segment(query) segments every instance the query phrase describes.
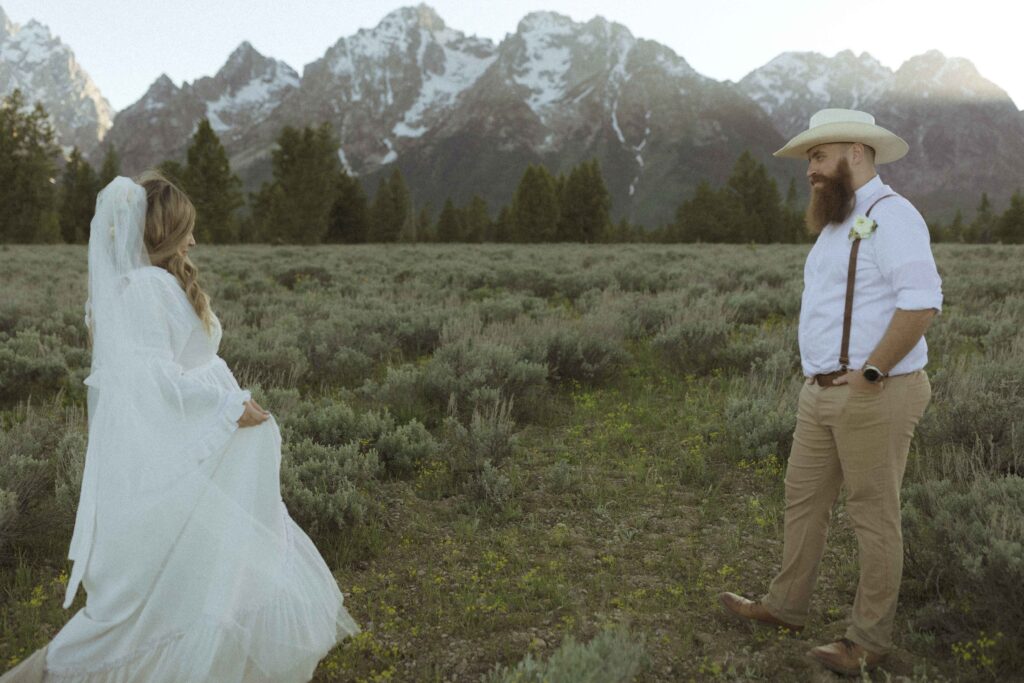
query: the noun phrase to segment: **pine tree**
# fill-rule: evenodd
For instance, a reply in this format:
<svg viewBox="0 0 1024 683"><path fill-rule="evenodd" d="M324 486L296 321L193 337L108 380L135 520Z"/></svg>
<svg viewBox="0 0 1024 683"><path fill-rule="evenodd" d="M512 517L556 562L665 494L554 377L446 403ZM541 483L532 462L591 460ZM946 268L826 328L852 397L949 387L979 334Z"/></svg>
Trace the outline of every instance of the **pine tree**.
<svg viewBox="0 0 1024 683"><path fill-rule="evenodd" d="M371 211L371 223L370 242L397 242L406 224L413 221L413 216L411 198L403 177L399 169L395 168L390 177L380 181Z"/></svg>
<svg viewBox="0 0 1024 683"><path fill-rule="evenodd" d="M492 240L497 243L506 243L514 241L514 227L511 209L507 204L501 208L493 226Z"/></svg>
<svg viewBox="0 0 1024 683"><path fill-rule="evenodd" d="M975 242L987 243L992 241L993 231L995 224L996 218L992 209L987 193L983 192L982 197L976 212L975 217L970 226L970 241Z"/></svg>
<svg viewBox="0 0 1024 683"><path fill-rule="evenodd" d="M722 238L729 230L726 223L739 212L738 205L723 191L714 190L707 181L701 181L697 186L694 196L678 207L675 221L668 231L670 240L685 242L715 242L728 241Z"/></svg>
<svg viewBox="0 0 1024 683"><path fill-rule="evenodd" d="M243 204L240 179L232 173L226 151L211 126L208 119L204 118L199 123L187 152L187 162L182 179L186 191L196 208L195 234L198 241L217 243L238 242L238 224L233 214Z"/></svg>
<svg viewBox="0 0 1024 683"><path fill-rule="evenodd" d="M436 241L436 236L433 229L430 207L424 206L419 211L416 222L417 226L416 231L417 241L421 243L427 243Z"/></svg>
<svg viewBox="0 0 1024 683"><path fill-rule="evenodd" d="M463 226L462 240L469 243L479 243L483 241L485 236L491 232L491 221L486 200L478 195L474 195L467 206L462 210Z"/></svg>
<svg viewBox="0 0 1024 683"><path fill-rule="evenodd" d="M1019 244L1024 243L1024 196L1019 189L1012 195L1008 209L1001 215L996 224L995 232L998 239L1005 244Z"/></svg>
<svg viewBox="0 0 1024 683"><path fill-rule="evenodd" d="M574 167L562 184L558 236L559 241L596 242L602 240L609 227L611 202L597 160L590 160Z"/></svg>
<svg viewBox="0 0 1024 683"><path fill-rule="evenodd" d="M438 219L436 233L438 242L448 243L461 241L462 237L459 213L456 208L450 197L444 202L444 204Z"/></svg>
<svg viewBox="0 0 1024 683"><path fill-rule="evenodd" d="M99 191L98 178L91 166L81 155L77 147L74 147L65 166L61 178L59 219L62 238L69 243L83 243L88 242L90 225L95 209L97 195Z"/></svg>
<svg viewBox="0 0 1024 683"><path fill-rule="evenodd" d="M726 186L726 201L736 201L742 210L739 225L731 226L724 232L722 241L739 242L771 242L780 241L784 238L785 228L777 186L774 180L769 177L764 165L756 161L748 151L744 151L735 164Z"/></svg>
<svg viewBox="0 0 1024 683"><path fill-rule="evenodd" d="M183 179L185 175L186 169L184 165L177 161L173 160L166 160L157 165L157 170L166 178L171 182L180 188L184 188L185 186Z"/></svg>
<svg viewBox="0 0 1024 683"><path fill-rule="evenodd" d="M541 165L536 166L530 165L524 173L515 194L511 210L514 240L521 242L550 242L556 240L559 217L559 203L556 181L547 169Z"/></svg>
<svg viewBox="0 0 1024 683"><path fill-rule="evenodd" d="M335 186L340 167L337 151L339 144L329 124L325 123L316 128L309 127L299 130L289 126L282 130L271 158L273 182L264 184L254 204L254 212L259 222L262 236L272 242L314 244L322 242L327 232L329 215L335 199Z"/></svg>
<svg viewBox="0 0 1024 683"><path fill-rule="evenodd" d="M56 160L60 150L54 142L54 132L46 112L39 102L29 111L21 91L15 90L0 103L0 205L4 206L0 214L0 242L57 242L61 237L56 188Z"/></svg>
<svg viewBox="0 0 1024 683"><path fill-rule="evenodd" d="M116 177L120 174L120 159L116 150L112 144L107 144L104 159L99 174L99 183L100 189L104 188Z"/></svg>
<svg viewBox="0 0 1024 683"><path fill-rule="evenodd" d="M950 241L961 242L965 241L965 228L962 210L958 209L947 231L947 237Z"/></svg>
<svg viewBox="0 0 1024 683"><path fill-rule="evenodd" d="M360 181L341 169L338 174L333 201L328 222L328 229L325 241L335 243L366 243L368 236L370 222L368 200Z"/></svg>
<svg viewBox="0 0 1024 683"><path fill-rule="evenodd" d="M791 178L788 188L784 205L782 210L784 225L782 241L799 243L807 241L810 236L806 229L803 213L799 205L796 180Z"/></svg>

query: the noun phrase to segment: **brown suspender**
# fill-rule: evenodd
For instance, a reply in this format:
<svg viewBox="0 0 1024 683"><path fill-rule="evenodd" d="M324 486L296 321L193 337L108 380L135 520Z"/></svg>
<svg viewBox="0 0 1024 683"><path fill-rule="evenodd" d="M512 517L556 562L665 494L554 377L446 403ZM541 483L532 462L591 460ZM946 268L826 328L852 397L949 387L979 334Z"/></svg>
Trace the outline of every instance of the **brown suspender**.
<svg viewBox="0 0 1024 683"><path fill-rule="evenodd" d="M849 263L843 326L843 332L840 356L841 369L845 371L849 369L849 346L852 318L852 310L857 258L861 237L856 237L852 244ZM866 216L870 217L872 209L882 200L891 197L898 196L894 192L883 196L874 201L866 212Z"/></svg>

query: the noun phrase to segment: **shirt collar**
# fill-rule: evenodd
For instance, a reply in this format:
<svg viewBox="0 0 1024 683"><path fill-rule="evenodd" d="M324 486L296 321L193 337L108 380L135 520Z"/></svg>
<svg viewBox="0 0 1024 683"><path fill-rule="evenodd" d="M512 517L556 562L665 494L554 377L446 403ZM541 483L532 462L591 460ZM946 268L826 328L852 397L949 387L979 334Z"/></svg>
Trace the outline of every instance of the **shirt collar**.
<svg viewBox="0 0 1024 683"><path fill-rule="evenodd" d="M855 191L855 204L858 205L864 202L883 188L883 184L879 176L877 174L871 179Z"/></svg>

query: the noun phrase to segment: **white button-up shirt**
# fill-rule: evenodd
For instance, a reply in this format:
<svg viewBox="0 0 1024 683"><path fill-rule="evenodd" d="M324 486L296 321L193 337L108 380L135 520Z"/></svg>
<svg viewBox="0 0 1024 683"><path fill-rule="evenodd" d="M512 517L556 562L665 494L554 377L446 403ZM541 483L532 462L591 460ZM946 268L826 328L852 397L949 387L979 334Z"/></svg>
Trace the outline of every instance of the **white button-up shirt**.
<svg viewBox="0 0 1024 683"><path fill-rule="evenodd" d="M862 240L858 255L849 351L850 367L860 369L883 337L896 310L942 309L941 283L931 251L929 233L924 219L908 200L897 196L884 199L874 206L870 218L877 222L877 228L869 238ZM842 224L830 224L822 230L807 258L798 333L803 372L807 376L839 370L851 240L848 235L856 217L865 215L875 200L893 191L876 176L856 191L854 210ZM896 376L921 369L927 364L927 346L923 336L909 353L889 371Z"/></svg>

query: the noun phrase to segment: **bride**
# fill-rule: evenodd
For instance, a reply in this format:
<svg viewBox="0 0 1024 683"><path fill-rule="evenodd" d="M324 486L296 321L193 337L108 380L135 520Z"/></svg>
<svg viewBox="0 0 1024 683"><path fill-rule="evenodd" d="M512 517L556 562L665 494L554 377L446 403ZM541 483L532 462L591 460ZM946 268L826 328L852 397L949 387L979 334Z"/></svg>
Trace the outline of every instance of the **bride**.
<svg viewBox="0 0 1024 683"><path fill-rule="evenodd" d="M147 172L136 182L119 176L100 193L89 239L89 298L85 314L93 340L91 373L87 379L89 436L80 500L69 555L74 562L64 605L69 607L81 583L87 594L86 602L49 644L0 681L51 681L85 683L297 682L310 680L318 661L340 640L360 630L347 612L333 576L309 538L291 520L279 493L280 435L277 424L239 385L217 352L222 330L188 258L196 212L185 194L156 172Z"/></svg>

